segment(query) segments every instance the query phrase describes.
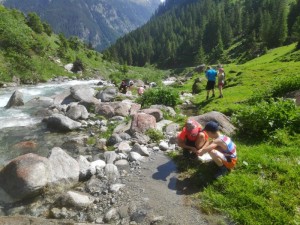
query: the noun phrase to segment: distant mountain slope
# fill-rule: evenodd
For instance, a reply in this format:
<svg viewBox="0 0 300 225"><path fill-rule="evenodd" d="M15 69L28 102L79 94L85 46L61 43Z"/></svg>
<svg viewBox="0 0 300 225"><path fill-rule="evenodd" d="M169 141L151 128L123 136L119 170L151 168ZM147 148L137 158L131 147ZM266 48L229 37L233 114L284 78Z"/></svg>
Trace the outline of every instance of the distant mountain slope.
<svg viewBox="0 0 300 225"><path fill-rule="evenodd" d="M143 66L147 63L154 64L165 67L174 67L206 63L229 62L233 61L241 63L265 53L267 49L276 47L294 42L300 39L300 0L263 0L259 1L227 0L166 0L164 4L159 7L156 13L147 24L120 39L104 53L106 58L115 60L121 63Z"/></svg>
<svg viewBox="0 0 300 225"><path fill-rule="evenodd" d="M14 0L1 0L5 7L16 8L26 13L31 12L36 12L40 17L51 25L56 33L64 33L67 37L76 36L92 44L96 49L101 50L107 47L119 37L127 33L144 24L152 15L160 3L160 0L77 0L28 0L24 1Z"/></svg>

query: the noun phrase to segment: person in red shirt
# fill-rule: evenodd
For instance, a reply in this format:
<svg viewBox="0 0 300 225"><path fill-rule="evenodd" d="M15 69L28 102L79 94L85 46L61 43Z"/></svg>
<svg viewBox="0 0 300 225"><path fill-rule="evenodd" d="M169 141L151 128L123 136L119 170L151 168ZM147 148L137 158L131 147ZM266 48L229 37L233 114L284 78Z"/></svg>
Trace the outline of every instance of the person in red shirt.
<svg viewBox="0 0 300 225"><path fill-rule="evenodd" d="M183 129L179 134L177 138L178 144L182 149L183 147L183 155L187 158L191 158L193 159L198 157L197 155L197 151L202 148L207 146L208 142L208 135L202 129L201 125L196 121L192 119L188 119Z"/></svg>

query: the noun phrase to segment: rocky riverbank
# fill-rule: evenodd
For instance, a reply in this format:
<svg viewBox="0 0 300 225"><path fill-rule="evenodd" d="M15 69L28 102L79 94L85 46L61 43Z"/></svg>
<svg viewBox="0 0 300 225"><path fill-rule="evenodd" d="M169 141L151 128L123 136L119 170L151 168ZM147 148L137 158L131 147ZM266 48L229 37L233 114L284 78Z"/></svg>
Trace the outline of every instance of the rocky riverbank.
<svg viewBox="0 0 300 225"><path fill-rule="evenodd" d="M142 110L140 105L134 102L135 96L119 94L115 87L104 87L99 90L88 86L74 86L50 98L39 97L23 104L39 108L35 113L42 118L45 126L45 138L49 144L39 147L49 149L49 154L43 156L36 154L34 150L40 143L36 140L22 140L13 146L30 153L23 154L9 162L0 172L1 194L1 215L25 215L43 218L61 219L76 222L101 224L105 223L122 224L183 224L180 219L189 220L188 224L205 224L204 220L199 212L183 205L182 197L172 190L168 189L167 175L161 183L155 177L156 169L170 161L163 156L165 152L177 150L175 138L179 125L169 120L164 120L164 111L175 117L176 113L172 108L161 105L155 105ZM225 116L215 112L195 118L203 123L213 119L219 121L222 126L228 128L227 133L234 130ZM164 133L164 139L157 143L144 133L150 129L156 129ZM7 108L14 107L21 107L22 95L15 93L10 100ZM174 166L169 175L175 172Z"/></svg>

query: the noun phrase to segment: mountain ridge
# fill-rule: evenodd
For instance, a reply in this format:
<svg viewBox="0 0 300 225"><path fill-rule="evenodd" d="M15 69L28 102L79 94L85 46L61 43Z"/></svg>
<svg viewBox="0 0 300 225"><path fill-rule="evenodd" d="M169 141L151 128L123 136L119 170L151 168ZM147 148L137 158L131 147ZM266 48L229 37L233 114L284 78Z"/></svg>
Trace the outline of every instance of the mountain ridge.
<svg viewBox="0 0 300 225"><path fill-rule="evenodd" d="M118 38L144 24L152 15L160 3L160 0L112 0L108 1L102 0L92 0L88 1L84 0L30 0L26 1L10 0L2 0L2 4L6 7L18 9L25 13L36 12L41 18L43 20L48 22L56 33L63 33L68 37L73 36L77 36L81 39L91 44L96 50L103 50L111 44Z"/></svg>

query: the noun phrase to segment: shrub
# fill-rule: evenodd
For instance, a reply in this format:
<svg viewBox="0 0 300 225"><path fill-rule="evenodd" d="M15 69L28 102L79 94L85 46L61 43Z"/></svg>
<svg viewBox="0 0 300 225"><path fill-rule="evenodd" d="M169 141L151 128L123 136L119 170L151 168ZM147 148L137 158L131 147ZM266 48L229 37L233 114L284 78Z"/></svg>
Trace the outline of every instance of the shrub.
<svg viewBox="0 0 300 225"><path fill-rule="evenodd" d="M148 135L152 141L154 141L158 143L160 140L164 139L164 137L163 133L155 129L149 129L146 131L146 135Z"/></svg>
<svg viewBox="0 0 300 225"><path fill-rule="evenodd" d="M300 75L291 75L290 77L286 77L278 80L277 81L274 86L273 86L262 92L256 92L253 97L249 100L249 103L254 104L255 104L259 101L266 100L272 98L278 97L282 97L286 94L290 92L295 91L300 89Z"/></svg>
<svg viewBox="0 0 300 225"><path fill-rule="evenodd" d="M291 131L299 128L298 127L300 119L299 118L299 110L296 106L294 102L290 100L276 99L278 100L271 99L269 102L263 101L254 106L247 106L243 108L234 116L233 120L238 129L237 134L239 136L245 138L253 139L258 141L261 140L265 140L269 139L272 134L276 135L277 130L285 128ZM277 137L279 134L277 132Z"/></svg>
<svg viewBox="0 0 300 225"><path fill-rule="evenodd" d="M177 91L171 88L161 87L159 88L151 88L145 91L143 95L141 97L137 99L137 102L141 104L143 108L144 107L148 107L155 104L160 104L173 107L177 105L179 102L180 101L179 94Z"/></svg>
<svg viewBox="0 0 300 225"><path fill-rule="evenodd" d="M84 71L85 69L85 67L82 61L82 59L81 61L78 57L74 62L73 65L72 70L71 68L72 72L76 73L80 71Z"/></svg>

